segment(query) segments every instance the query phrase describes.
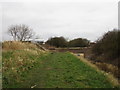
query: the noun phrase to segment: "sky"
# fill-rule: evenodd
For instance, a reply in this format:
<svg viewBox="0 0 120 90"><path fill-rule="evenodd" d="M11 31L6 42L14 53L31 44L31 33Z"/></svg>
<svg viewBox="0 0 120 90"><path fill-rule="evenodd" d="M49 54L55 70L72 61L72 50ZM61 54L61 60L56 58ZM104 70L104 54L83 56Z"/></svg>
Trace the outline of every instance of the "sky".
<svg viewBox="0 0 120 90"><path fill-rule="evenodd" d="M23 1L24 0L16 2L15 0L11 0L11 2L8 2L8 0L6 0L0 4L0 26L1 30L0 33L0 37L2 34L2 39L3 41L8 40L12 40L12 38L7 32L9 26L18 24L24 24L32 28L36 36L45 41L49 38L52 37L59 36L63 36L69 40L77 38L86 38L91 41L95 41L96 40L104 34L105 32L113 30L114 28L118 28L118 1L116 0L96 0L98 1L92 0L73 0L60 0L55 1L55 0L48 1L48 0L36 2L32 0L30 0L30 2L27 1L29 0Z"/></svg>

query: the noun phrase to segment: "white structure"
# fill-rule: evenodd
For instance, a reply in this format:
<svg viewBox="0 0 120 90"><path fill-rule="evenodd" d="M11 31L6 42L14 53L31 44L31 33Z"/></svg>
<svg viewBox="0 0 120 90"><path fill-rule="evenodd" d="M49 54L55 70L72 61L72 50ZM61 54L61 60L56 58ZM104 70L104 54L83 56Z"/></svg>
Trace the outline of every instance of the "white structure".
<svg viewBox="0 0 120 90"><path fill-rule="evenodd" d="M30 42L35 43L44 44L44 40L42 39L29 39Z"/></svg>

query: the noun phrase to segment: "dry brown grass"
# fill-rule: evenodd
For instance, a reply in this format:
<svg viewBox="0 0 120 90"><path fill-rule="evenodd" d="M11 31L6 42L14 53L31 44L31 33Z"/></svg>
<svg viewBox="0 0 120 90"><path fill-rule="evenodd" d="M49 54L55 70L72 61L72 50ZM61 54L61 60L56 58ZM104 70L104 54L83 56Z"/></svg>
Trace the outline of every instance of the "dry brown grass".
<svg viewBox="0 0 120 90"><path fill-rule="evenodd" d="M37 47L37 45L27 42L22 42L14 41L10 42L12 41L6 41L8 42L3 42L2 45L2 72L3 82L5 82L12 83L11 79L12 77L12 80L16 80L17 83L22 82L21 76L22 77L26 73L36 66L41 59L40 58L45 55L46 55L47 52Z"/></svg>
<svg viewBox="0 0 120 90"><path fill-rule="evenodd" d="M100 67L100 69L105 71L105 72L113 74L114 76L118 78L119 76L120 78L120 71L117 66L112 65L112 64L103 63L99 62L101 63L96 62L95 64L96 64L99 69Z"/></svg>
<svg viewBox="0 0 120 90"><path fill-rule="evenodd" d="M37 48L37 46L31 43L28 43L16 41L6 41L2 43L2 49L5 50L20 50L23 49L21 50L26 49L33 49Z"/></svg>

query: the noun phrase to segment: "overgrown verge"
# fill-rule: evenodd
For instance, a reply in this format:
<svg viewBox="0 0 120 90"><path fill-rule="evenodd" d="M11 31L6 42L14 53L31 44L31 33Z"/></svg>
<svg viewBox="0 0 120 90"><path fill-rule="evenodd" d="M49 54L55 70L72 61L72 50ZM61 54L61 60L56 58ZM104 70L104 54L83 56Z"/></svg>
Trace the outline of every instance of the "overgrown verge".
<svg viewBox="0 0 120 90"><path fill-rule="evenodd" d="M120 67L120 61L119 63L120 57L120 52L119 54L120 49L119 44L120 46L120 30L112 30L114 31L110 31L106 33L99 39L98 40L94 46L92 47L92 51L94 55L93 54L92 59L94 59L98 61L102 61L105 62L110 63L119 67Z"/></svg>
<svg viewBox="0 0 120 90"><path fill-rule="evenodd" d="M115 74L118 70L118 68L116 69L117 68L109 65L111 64L101 63L93 62L93 61L86 59L80 56L76 56L79 58L80 58L80 60L84 62L88 65L96 69L97 71L103 73L106 77L107 75L108 80L114 85L120 87L120 85L118 79L113 75L113 71L110 70L115 70L114 71ZM74 53L74 55L75 55L75 54ZM103 68L102 69L102 67L103 67ZM112 69L112 68L113 68L114 69ZM111 72L110 73L110 71L111 71ZM117 74L118 74L118 73L117 72Z"/></svg>
<svg viewBox="0 0 120 90"><path fill-rule="evenodd" d="M119 79L119 83L120 81L120 68L119 70L120 66L120 52L119 54L120 49L119 44L120 46L120 30L118 30L114 29L113 31L109 31L102 36L102 37L98 39L94 45L88 50L87 50L85 54L86 54L86 58L87 58L92 61L92 63L96 64L99 68L107 72L112 73L115 77Z"/></svg>
<svg viewBox="0 0 120 90"><path fill-rule="evenodd" d="M46 53L46 52L40 49L38 49L38 47L34 44L30 43L14 42L4 42L2 45L2 72L3 88L8 88L12 87L12 88L16 87L20 87L19 84L20 83L24 82L25 77L26 77L28 72L34 68L38 63L40 59L38 59Z"/></svg>

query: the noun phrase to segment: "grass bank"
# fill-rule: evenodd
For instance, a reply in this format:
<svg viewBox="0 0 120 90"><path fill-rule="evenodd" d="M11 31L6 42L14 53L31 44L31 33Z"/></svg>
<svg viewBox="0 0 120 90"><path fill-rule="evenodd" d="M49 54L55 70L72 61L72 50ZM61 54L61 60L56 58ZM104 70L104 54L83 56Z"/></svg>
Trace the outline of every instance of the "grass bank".
<svg viewBox="0 0 120 90"><path fill-rule="evenodd" d="M23 70L23 68L26 68L25 71L21 72L21 73L14 70L17 70L13 68L13 67L16 63L11 63L13 66L10 66L9 66L8 71L4 71L3 76L4 82L3 86L8 88L12 87L17 88L15 87L24 88L112 88L115 86L108 80L107 76L100 72L99 72L94 68L90 66L83 62L73 55L67 52L68 53L53 52L55 53L48 53L44 56L45 55L30 55L25 52L19 51L15 51L13 52L9 52L3 53L3 63L7 61L8 60L13 60L13 59L15 57L11 57L10 55L14 56L14 53L18 52L19 55L20 53L20 52L25 54L29 56L27 57L31 59L26 62L27 63L32 60L36 62L37 63L31 63L22 65L21 67L17 69L19 71L19 70ZM29 68L32 66L33 66L33 68ZM19 65L15 66L18 67ZM14 59L15 60L17 60L18 59ZM25 56L20 56L23 57ZM23 59L26 60L28 59ZM6 63L5 65L7 65ZM7 64L9 65L11 64ZM18 58L18 55L17 56Z"/></svg>
<svg viewBox="0 0 120 90"><path fill-rule="evenodd" d="M46 52L40 49L38 49L38 47L34 44L30 43L14 42L6 42L2 43L2 79L3 88L9 88L20 87L20 83L23 83L25 78L28 76L28 72L32 71L30 70L34 68L35 68L39 61L39 58L44 55L45 55Z"/></svg>

